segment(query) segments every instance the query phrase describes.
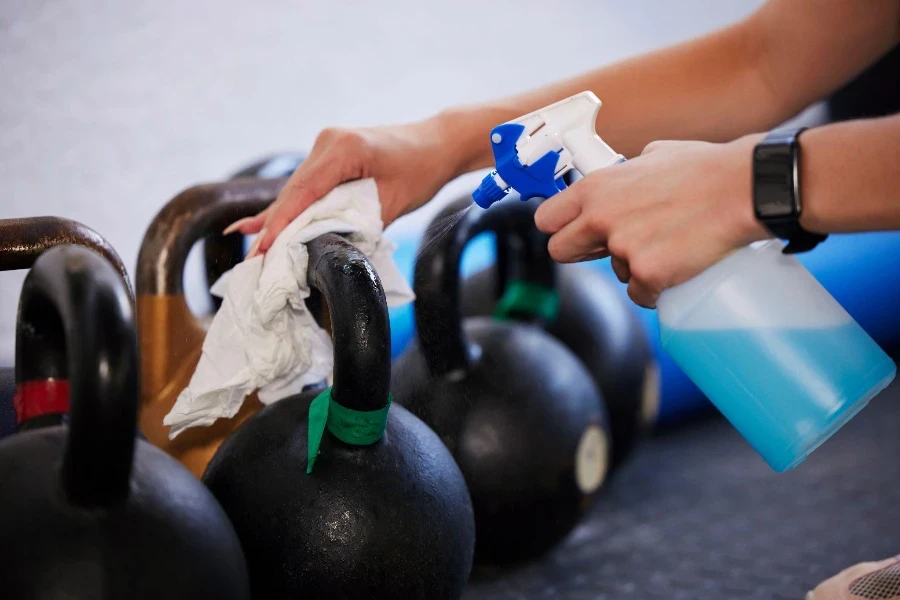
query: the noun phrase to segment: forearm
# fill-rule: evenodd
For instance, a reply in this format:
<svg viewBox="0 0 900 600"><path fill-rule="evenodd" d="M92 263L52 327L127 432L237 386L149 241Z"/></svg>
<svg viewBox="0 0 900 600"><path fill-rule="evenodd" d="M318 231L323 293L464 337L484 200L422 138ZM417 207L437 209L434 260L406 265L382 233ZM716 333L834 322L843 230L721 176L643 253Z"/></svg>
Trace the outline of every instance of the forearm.
<svg viewBox="0 0 900 600"><path fill-rule="evenodd" d="M469 135L464 137L472 150L463 171L486 167L492 163L487 132L494 126L585 90L593 90L603 103L597 122L597 131L612 148L628 157L638 155L647 144L658 139L696 139L712 141L727 141L746 133L778 123L780 116L764 98L766 91L749 49L745 24L741 23L703 37L637 57L532 91L478 106L454 109L445 113L445 119L468 123L466 133L478 133L478 139L469 141Z"/></svg>
<svg viewBox="0 0 900 600"><path fill-rule="evenodd" d="M900 115L876 119L853 121L810 129L801 135L800 176L803 208L801 223L807 230L828 233L881 230L900 230L900 119Z"/></svg>
<svg viewBox="0 0 900 600"><path fill-rule="evenodd" d="M791 117L806 106L832 92L900 40L900 3L883 1L835 0L772 0L744 21L704 36L619 63L527 93L481 105L450 110L437 117L454 140L454 151L459 173L489 166L492 158L487 134L493 126L587 89L594 91L604 104L598 115L597 131L613 148L629 157L637 155L651 140L680 140L728 141L755 131L764 131Z"/></svg>

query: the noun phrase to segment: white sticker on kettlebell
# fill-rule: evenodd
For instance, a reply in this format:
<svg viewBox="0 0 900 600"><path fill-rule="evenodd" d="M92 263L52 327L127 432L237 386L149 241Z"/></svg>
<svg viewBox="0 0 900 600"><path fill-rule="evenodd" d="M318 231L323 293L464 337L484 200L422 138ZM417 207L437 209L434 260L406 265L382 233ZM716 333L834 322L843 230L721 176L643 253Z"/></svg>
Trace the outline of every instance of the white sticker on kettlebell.
<svg viewBox="0 0 900 600"><path fill-rule="evenodd" d="M604 431L598 425L591 425L584 432L577 447L575 461L575 475L578 488L585 494L590 494L596 491L604 481L608 465L608 439Z"/></svg>
<svg viewBox="0 0 900 600"><path fill-rule="evenodd" d="M658 417L660 405L660 378L659 367L654 359L647 366L645 372L645 379L642 392L641 407L641 424L645 427L649 427L655 424Z"/></svg>

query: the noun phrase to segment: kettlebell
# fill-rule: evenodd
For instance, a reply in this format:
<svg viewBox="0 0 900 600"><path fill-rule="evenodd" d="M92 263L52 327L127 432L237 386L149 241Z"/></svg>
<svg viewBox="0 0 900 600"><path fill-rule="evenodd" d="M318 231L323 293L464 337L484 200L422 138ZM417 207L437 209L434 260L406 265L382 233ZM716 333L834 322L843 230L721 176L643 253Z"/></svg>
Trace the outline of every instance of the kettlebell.
<svg viewBox="0 0 900 600"><path fill-rule="evenodd" d="M13 403L13 399L15 395L15 390L14 369L10 367L2 367L0 370L0 438L10 435L16 431L17 427L17 421L16 414Z"/></svg>
<svg viewBox="0 0 900 600"><path fill-rule="evenodd" d="M68 377L71 398L70 423L21 432L0 441L0 537L3 541L0 586L4 598L189 599L202 598L249 599L246 568L237 535L211 494L184 468L156 448L135 438L139 367L132 306L119 272L93 250L66 244L46 251L37 259L22 287L16 334L16 378L22 406L41 399L28 384L46 380L48 374L63 373Z"/></svg>
<svg viewBox="0 0 900 600"><path fill-rule="evenodd" d="M46 250L64 243L74 244L93 249L104 257L113 265L120 275L129 295L129 301L133 303L133 296L127 272L119 256L109 243L94 230L78 222L58 217L43 216L28 218L0 219L0 271L29 269L37 258ZM0 438L13 434L17 429L21 431L36 427L63 423L69 410L68 395L60 392L69 382L59 373L54 373L53 369L65 365L58 357L48 355L42 371L47 376L43 382L34 386L41 387L43 391L32 390L42 396L42 401L29 403L27 410L16 411L14 407L15 387L15 376L13 367L0 367Z"/></svg>
<svg viewBox="0 0 900 600"><path fill-rule="evenodd" d="M207 285L210 289L222 275L243 260L245 255L244 236L238 233L223 235L219 230L209 232L204 241L204 250ZM232 175L230 179L268 179L287 178L306 159L306 154L298 152L290 152L281 154L273 154L257 160L241 168ZM221 298L210 294L209 298L216 311L221 307Z"/></svg>
<svg viewBox="0 0 900 600"><path fill-rule="evenodd" d="M492 210L470 210L452 219L432 222L415 265L414 283L417 338L393 365L392 390L395 400L430 426L447 445L463 472L472 497L476 526L476 564L498 565L536 558L561 541L588 511L604 481L608 466L608 434L605 408L601 396L585 367L564 345L536 325L478 317L461 320L459 265L465 245L479 233L493 230L499 236L521 236L524 232ZM552 288L553 264L537 264L532 276L541 284Z"/></svg>
<svg viewBox="0 0 900 600"><path fill-rule="evenodd" d="M333 387L304 392L271 404L246 421L220 446L202 479L222 505L237 530L247 558L253 596L257 600L290 598L460 598L471 568L474 539L472 508L462 474L439 438L425 424L390 399L390 333L386 302L380 279L364 255L337 234L326 234L309 242L308 284L320 293L329 310L334 348Z"/></svg>
<svg viewBox="0 0 900 600"><path fill-rule="evenodd" d="M208 324L195 316L188 306L183 289L184 266L189 252L196 242L211 232L219 232L239 218L254 215L274 201L286 179L242 179L213 184L195 186L181 193L163 207L150 224L141 244L136 273L136 301L141 359L141 400L140 427L148 441L169 453L199 477L221 441L249 416L262 407L255 394L245 400L239 412L231 419L221 419L209 426L192 428L169 441L169 427L163 424L163 418L171 409L181 391L187 386L199 360Z"/></svg>
<svg viewBox="0 0 900 600"><path fill-rule="evenodd" d="M523 230L517 236L496 236L497 262L463 281L461 308L463 316L495 316L535 322L564 344L584 363L602 394L608 412L611 437L611 470L622 464L640 438L655 420L658 409L659 382L657 365L645 332L637 316L611 282L599 273L580 265L556 265L546 249L549 237L536 229L533 216L541 200L522 202L517 194L492 206L491 211L498 211L495 217ZM545 318L538 314L533 298L551 294L557 298L558 308ZM553 288L542 288L528 276L537 268L555 270ZM471 199L467 197L449 207L448 214L472 203ZM522 248L521 239L531 246Z"/></svg>

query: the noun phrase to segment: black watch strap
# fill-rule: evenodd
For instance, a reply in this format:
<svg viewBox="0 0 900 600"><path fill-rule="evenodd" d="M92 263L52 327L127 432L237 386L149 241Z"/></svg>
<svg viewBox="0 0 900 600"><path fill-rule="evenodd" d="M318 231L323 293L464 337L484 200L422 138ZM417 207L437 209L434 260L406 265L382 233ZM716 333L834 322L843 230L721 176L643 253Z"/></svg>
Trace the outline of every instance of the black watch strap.
<svg viewBox="0 0 900 600"><path fill-rule="evenodd" d="M827 238L827 235L809 232L800 226L800 218L802 207L800 200L800 152L798 138L804 127L793 129L781 129L770 132L765 139L755 147L753 157L753 198L756 217L762 223L777 237L789 241L783 253L791 254L810 250Z"/></svg>
<svg viewBox="0 0 900 600"><path fill-rule="evenodd" d="M764 223L774 236L780 239L787 240L787 245L782 252L785 254L791 254L805 252L811 250L828 237L827 234L821 234L810 232L802 228L796 219L788 219L781 221L772 219L764 222Z"/></svg>

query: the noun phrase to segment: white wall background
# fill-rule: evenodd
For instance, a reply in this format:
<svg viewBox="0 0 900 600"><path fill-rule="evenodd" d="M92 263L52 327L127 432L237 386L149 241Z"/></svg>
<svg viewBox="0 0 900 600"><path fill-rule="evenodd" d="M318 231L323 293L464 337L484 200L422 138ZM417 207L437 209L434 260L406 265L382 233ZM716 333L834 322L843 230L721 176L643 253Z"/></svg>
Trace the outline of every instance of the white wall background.
<svg viewBox="0 0 900 600"><path fill-rule="evenodd" d="M222 177L249 160L276 150L308 148L318 131L326 125L353 126L405 121L429 115L444 107L530 88L592 67L696 35L740 18L760 4L761 0L455 0L447 2L390 0L368 1L134 0L0 0L0 218L48 215L71 217L96 229L114 245L133 274L143 229L161 206L184 187ZM0 273L0 365L12 362L14 321L22 273ZM396 228L421 227L428 209L398 222ZM446 199L470 186L472 179L449 186L441 196Z"/></svg>

